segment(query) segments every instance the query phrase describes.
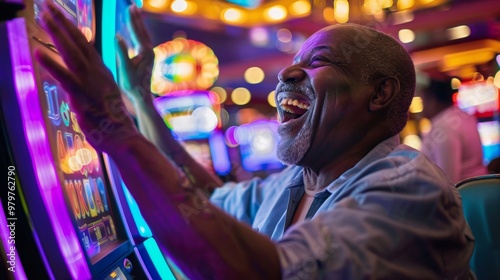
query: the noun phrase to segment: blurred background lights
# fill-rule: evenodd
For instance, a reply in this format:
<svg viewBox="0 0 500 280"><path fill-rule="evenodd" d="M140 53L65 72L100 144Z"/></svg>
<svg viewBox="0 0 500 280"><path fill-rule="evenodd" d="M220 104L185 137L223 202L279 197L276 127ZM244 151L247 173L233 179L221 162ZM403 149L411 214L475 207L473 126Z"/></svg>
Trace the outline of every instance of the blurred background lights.
<svg viewBox="0 0 500 280"><path fill-rule="evenodd" d="M258 133L254 135L252 140L251 143L252 150L257 154L267 154L273 152L275 145L275 140L273 132L270 129L266 130L262 129L258 131Z"/></svg>
<svg viewBox="0 0 500 280"><path fill-rule="evenodd" d="M340 23L346 23L349 19L349 4L347 0L334 0L334 16L336 21Z"/></svg>
<svg viewBox="0 0 500 280"><path fill-rule="evenodd" d="M414 97L413 97L409 110L412 113L418 113L422 112L423 108L423 103L421 97L416 96Z"/></svg>
<svg viewBox="0 0 500 280"><path fill-rule="evenodd" d="M461 82L460 79L456 78L452 78L451 81L451 88L455 90L456 90L461 86Z"/></svg>
<svg viewBox="0 0 500 280"><path fill-rule="evenodd" d="M224 103L226 101L227 97L227 93L225 89L221 87L216 86L216 87L211 88L211 91L215 92L219 97L219 101L220 103Z"/></svg>
<svg viewBox="0 0 500 280"><path fill-rule="evenodd" d="M257 67L250 67L245 71L244 76L245 81L251 84L256 84L260 83L264 80L265 74L263 70L261 68Z"/></svg>
<svg viewBox="0 0 500 280"><path fill-rule="evenodd" d="M403 144L405 144L418 150L420 150L422 142L420 137L416 135L412 134L413 135L407 135L403 140Z"/></svg>
<svg viewBox="0 0 500 280"><path fill-rule="evenodd" d="M224 21L236 23L241 23L245 21L245 17L243 11L239 9L233 8L227 8L222 14L222 18Z"/></svg>
<svg viewBox="0 0 500 280"><path fill-rule="evenodd" d="M392 15L393 24L396 25L410 22L414 20L414 13L410 10L405 10L398 12L394 12Z"/></svg>
<svg viewBox="0 0 500 280"><path fill-rule="evenodd" d="M275 107L276 107L275 96L275 90L274 90L270 92L267 97L267 100L270 106Z"/></svg>
<svg viewBox="0 0 500 280"><path fill-rule="evenodd" d="M267 30L267 29L260 27L255 27L257 28L252 28L250 31L250 38L251 42L254 46L258 46L262 47L267 45L269 42L269 34Z"/></svg>
<svg viewBox="0 0 500 280"><path fill-rule="evenodd" d="M232 93L231 94L231 101L237 105L244 105L250 102L251 98L251 94L249 90L245 88L241 87L234 89Z"/></svg>
<svg viewBox="0 0 500 280"><path fill-rule="evenodd" d="M494 83L497 88L500 88L500 70L498 71L497 71L494 77Z"/></svg>
<svg viewBox="0 0 500 280"><path fill-rule="evenodd" d="M165 7L167 4L167 0L149 0L148 3L151 6L155 8L159 8L158 9Z"/></svg>
<svg viewBox="0 0 500 280"><path fill-rule="evenodd" d="M236 132L238 128L238 126L232 126L228 128L227 127L225 134L225 140L226 144L230 147L237 147L239 143L237 141L236 136Z"/></svg>
<svg viewBox="0 0 500 280"><path fill-rule="evenodd" d="M471 32L470 28L466 25L461 25L451 28L447 29L447 33L448 37L450 40L454 40L468 37L471 33Z"/></svg>
<svg viewBox="0 0 500 280"><path fill-rule="evenodd" d="M172 11L179 13L181 13L186 10L188 5L187 4L185 0L176 0L172 2L171 7Z"/></svg>
<svg viewBox="0 0 500 280"><path fill-rule="evenodd" d="M323 10L323 18L329 23L333 23L335 22L334 11L333 7L325 7Z"/></svg>
<svg viewBox="0 0 500 280"><path fill-rule="evenodd" d="M286 43L291 41L292 39L292 34L290 30L285 28L282 28L277 31L277 37L279 41Z"/></svg>
<svg viewBox="0 0 500 280"><path fill-rule="evenodd" d="M428 133L431 129L432 125L431 126L431 121L427 118L422 118L419 123L419 128L420 132L424 135Z"/></svg>
<svg viewBox="0 0 500 280"><path fill-rule="evenodd" d="M298 0L300 1L296 1L290 5L290 14L294 15L295 16L304 15L310 13L311 9L311 6L309 1L303 0Z"/></svg>
<svg viewBox="0 0 500 280"><path fill-rule="evenodd" d="M276 5L267 9L264 14L265 18L271 21L277 21L285 19L287 16L287 12L286 8L281 5Z"/></svg>
<svg viewBox="0 0 500 280"><path fill-rule="evenodd" d="M412 8L414 6L415 2L414 0L398 0L397 2L397 6L398 10L404 10Z"/></svg>
<svg viewBox="0 0 500 280"><path fill-rule="evenodd" d="M197 123L198 129L203 132L208 132L212 131L216 128L218 124L218 120L217 116L213 110L207 107L200 107L195 109L192 113L193 121Z"/></svg>
<svg viewBox="0 0 500 280"><path fill-rule="evenodd" d="M401 29L398 33L398 37L401 42L404 43L409 43L414 41L415 37L415 35L413 31L409 29Z"/></svg>

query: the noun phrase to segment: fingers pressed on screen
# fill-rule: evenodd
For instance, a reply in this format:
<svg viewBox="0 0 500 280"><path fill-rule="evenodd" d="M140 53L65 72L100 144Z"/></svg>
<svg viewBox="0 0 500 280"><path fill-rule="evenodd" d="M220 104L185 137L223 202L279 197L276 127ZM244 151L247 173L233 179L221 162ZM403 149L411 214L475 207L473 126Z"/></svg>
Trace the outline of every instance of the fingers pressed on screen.
<svg viewBox="0 0 500 280"><path fill-rule="evenodd" d="M60 81L62 85L66 90L70 91L77 87L78 83L75 78L73 74L67 70L64 66L59 63L55 61L49 56L37 50L35 52L35 56L40 63L48 70L53 77Z"/></svg>
<svg viewBox="0 0 500 280"><path fill-rule="evenodd" d="M58 50L64 57L68 57L67 65L70 69L75 70L73 64L74 64L79 68L84 63L88 62L92 57L92 53L93 49L78 28L66 18L62 12L49 1L46 1L46 8L42 17L47 28Z"/></svg>

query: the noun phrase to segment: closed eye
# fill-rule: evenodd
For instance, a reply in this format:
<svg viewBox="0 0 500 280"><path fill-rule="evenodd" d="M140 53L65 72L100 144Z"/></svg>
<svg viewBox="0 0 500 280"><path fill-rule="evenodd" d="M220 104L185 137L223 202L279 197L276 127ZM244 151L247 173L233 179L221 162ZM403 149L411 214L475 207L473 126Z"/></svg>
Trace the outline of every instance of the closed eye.
<svg viewBox="0 0 500 280"><path fill-rule="evenodd" d="M325 57L321 56L313 56L310 61L310 65L311 67L315 67L324 66L326 64L331 64L330 60Z"/></svg>

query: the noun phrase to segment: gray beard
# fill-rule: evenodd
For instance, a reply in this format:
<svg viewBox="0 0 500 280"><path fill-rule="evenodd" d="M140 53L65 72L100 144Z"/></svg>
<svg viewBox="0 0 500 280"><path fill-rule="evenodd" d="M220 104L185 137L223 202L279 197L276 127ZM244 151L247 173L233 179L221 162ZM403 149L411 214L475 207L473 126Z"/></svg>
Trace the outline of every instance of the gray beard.
<svg viewBox="0 0 500 280"><path fill-rule="evenodd" d="M305 155L309 149L312 141L312 130L310 125L305 125L299 132L297 136L293 139L290 145L284 147L284 143L281 141L278 143L277 156L282 163L286 165L296 165Z"/></svg>

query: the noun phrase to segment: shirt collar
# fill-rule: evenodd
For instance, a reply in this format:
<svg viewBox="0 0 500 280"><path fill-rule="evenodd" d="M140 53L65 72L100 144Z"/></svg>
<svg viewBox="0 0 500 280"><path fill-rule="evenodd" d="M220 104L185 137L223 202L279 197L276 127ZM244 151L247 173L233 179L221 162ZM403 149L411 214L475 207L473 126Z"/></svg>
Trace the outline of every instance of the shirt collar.
<svg viewBox="0 0 500 280"><path fill-rule="evenodd" d="M328 196L336 189L343 184L349 179L358 173L371 163L376 160L382 158L386 156L394 150L400 144L400 140L399 135L395 135L383 141L376 146L363 158L353 167L345 172L328 186L326 187L325 191L320 192L315 196L322 197L323 195ZM299 172L298 172L288 185L287 188L295 188L304 186L303 179L303 169Z"/></svg>

